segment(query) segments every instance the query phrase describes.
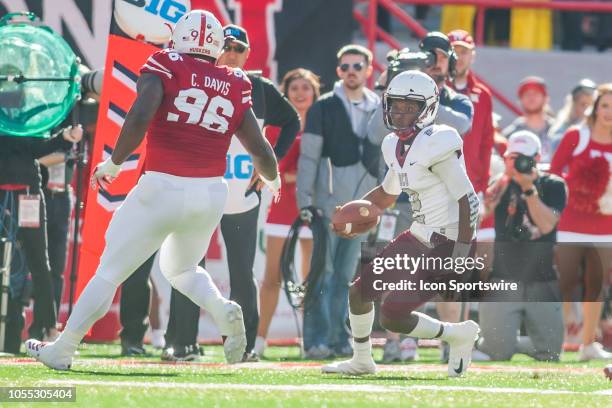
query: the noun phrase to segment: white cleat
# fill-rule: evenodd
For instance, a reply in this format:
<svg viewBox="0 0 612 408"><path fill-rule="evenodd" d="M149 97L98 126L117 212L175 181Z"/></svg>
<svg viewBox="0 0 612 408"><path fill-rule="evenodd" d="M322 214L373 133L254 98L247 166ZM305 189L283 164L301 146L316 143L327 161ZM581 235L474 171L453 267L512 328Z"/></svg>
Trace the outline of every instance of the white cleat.
<svg viewBox="0 0 612 408"><path fill-rule="evenodd" d="M474 344L480 331L479 325L471 320L448 326L450 332L447 341L450 347L448 367L448 377L459 377L467 370L471 362Z"/></svg>
<svg viewBox="0 0 612 408"><path fill-rule="evenodd" d="M58 356L54 349L54 343L47 343L34 339L30 339L25 342L27 354L31 356L48 367L57 370L68 370L71 368L72 360L72 356Z"/></svg>
<svg viewBox="0 0 612 408"><path fill-rule="evenodd" d="M226 337L224 343L224 351L226 359L229 364L233 364L241 362L245 351L247 342L246 337L242 311L241 307L237 303L230 301L225 306L226 318L224 325L227 330L224 330Z"/></svg>
<svg viewBox="0 0 612 408"><path fill-rule="evenodd" d="M581 345L579 351L579 356L578 354L579 361L602 360L612 360L612 353L605 351L602 345L598 342L594 342L586 346Z"/></svg>
<svg viewBox="0 0 612 408"><path fill-rule="evenodd" d="M335 373L349 375L356 375L375 374L376 370L376 365L371 357L365 361L357 361L353 356L353 359L339 362L335 362L321 367L321 372L327 374L331 373Z"/></svg>

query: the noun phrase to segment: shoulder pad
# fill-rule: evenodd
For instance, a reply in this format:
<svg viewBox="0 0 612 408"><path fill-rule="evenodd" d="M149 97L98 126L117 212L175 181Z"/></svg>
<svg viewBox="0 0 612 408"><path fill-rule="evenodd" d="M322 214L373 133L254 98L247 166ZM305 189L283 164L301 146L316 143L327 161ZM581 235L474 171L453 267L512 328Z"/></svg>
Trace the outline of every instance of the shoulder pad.
<svg viewBox="0 0 612 408"><path fill-rule="evenodd" d="M395 152L397 148L398 138L394 133L389 133L383 140L381 145L381 149L385 163L390 168L392 163L395 156Z"/></svg>
<svg viewBox="0 0 612 408"><path fill-rule="evenodd" d="M422 163L425 167L429 167L445 159L458 150L462 149L463 142L460 136L456 130L446 125L435 125L427 128L422 131L422 136L425 138L421 144L422 158Z"/></svg>

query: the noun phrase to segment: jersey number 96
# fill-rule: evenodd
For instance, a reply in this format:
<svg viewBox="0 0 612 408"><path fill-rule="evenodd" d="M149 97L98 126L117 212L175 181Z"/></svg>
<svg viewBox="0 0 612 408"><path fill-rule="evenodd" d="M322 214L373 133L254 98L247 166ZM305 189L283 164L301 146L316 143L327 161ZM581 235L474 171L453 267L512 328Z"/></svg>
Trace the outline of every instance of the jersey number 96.
<svg viewBox="0 0 612 408"><path fill-rule="evenodd" d="M228 119L231 118L234 112L234 107L230 100L219 95L215 96L211 100L204 90L196 88L188 88L190 89L181 90L174 101L174 106L181 112L188 114L186 123L191 124L198 124L204 128L216 132L223 133L227 132L229 124ZM178 122L180 115L177 113L169 112L166 119L171 122Z"/></svg>

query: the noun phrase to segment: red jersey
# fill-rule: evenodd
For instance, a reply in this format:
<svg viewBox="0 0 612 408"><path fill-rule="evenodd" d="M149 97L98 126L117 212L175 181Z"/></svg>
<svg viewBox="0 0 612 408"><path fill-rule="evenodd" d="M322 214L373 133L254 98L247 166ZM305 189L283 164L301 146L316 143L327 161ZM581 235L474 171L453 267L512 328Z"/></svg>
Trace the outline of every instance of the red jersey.
<svg viewBox="0 0 612 408"><path fill-rule="evenodd" d="M470 72L467 77L467 87L461 90L456 89L453 83L448 84L457 92L463 94L469 97L474 107L474 113L471 130L463 137L464 142L463 149L467 173L469 178L473 185L476 192L482 192L486 191L489 179L489 168L491 155L494 142L494 131L492 114L493 110L492 96L488 88L479 82L478 83Z"/></svg>
<svg viewBox="0 0 612 408"><path fill-rule="evenodd" d="M156 75L162 80L164 91L163 99L152 121L147 134L146 161L146 170L156 171L183 177L208 177L223 176L226 168L226 156L232 136L240 125L246 112L251 106L251 83L241 70L222 66L217 66L207 61L168 49L153 53L139 71Z"/></svg>
<svg viewBox="0 0 612 408"><path fill-rule="evenodd" d="M609 204L612 199L612 185L610 176L612 167L612 144L602 144L592 140L589 129L585 124L580 127L570 128L563 137L555 153L551 163L550 172L565 177L569 193L567 208L563 211L559 224L559 231L596 235L612 235L612 209Z"/></svg>

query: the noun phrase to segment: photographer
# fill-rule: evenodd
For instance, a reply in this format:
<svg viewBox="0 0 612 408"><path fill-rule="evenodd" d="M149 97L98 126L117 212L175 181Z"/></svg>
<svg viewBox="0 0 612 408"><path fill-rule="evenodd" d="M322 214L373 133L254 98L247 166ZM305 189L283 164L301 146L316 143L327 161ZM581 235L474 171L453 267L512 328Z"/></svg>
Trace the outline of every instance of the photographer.
<svg viewBox="0 0 612 408"><path fill-rule="evenodd" d="M541 172L536 168L541 156L541 142L536 135L528 131L518 131L510 137L505 157L505 173L489 188L485 201L485 216L493 212L495 219L495 237L493 268L490 279L496 281L517 282L520 289L509 294L504 293L503 302L480 302L481 338L475 358L481 360L509 360L517 352L528 354L538 360L559 361L563 339L563 326L559 284L553 258L554 246L557 240L557 223L566 203L566 190L564 181L559 177ZM518 332L523 322L527 330L528 339L518 339Z"/></svg>
<svg viewBox="0 0 612 408"><path fill-rule="evenodd" d="M0 135L0 205L4 216L8 211L18 227L16 237L20 247L24 252L27 267L32 276L34 302L33 321L29 329L29 336L51 340L57 336L56 321L56 308L54 304L54 287L51 277L47 251L46 213L44 197L41 193L41 177L38 159L55 151L63 149L68 150L83 137L81 126L73 128L66 128L58 132L57 136L50 139L31 137L15 137ZM20 331L16 333L8 333L7 337L20 336ZM10 302L22 302L11 296ZM20 308L8 307L20 314Z"/></svg>
<svg viewBox="0 0 612 408"><path fill-rule="evenodd" d="M446 35L440 32L429 32L419 44L420 52L410 52L406 49L389 53L387 57L389 64L388 70L384 72L379 79L377 89L381 90L385 88L387 83L396 75L401 72L412 69L418 69L432 77L438 86L440 93L440 104L435 123L447 125L457 130L462 136L469 132L472 126L473 106L469 97L456 92L446 85L446 81L452 78L455 70L456 56L450 41ZM384 125L381 104L370 121L368 130L369 134L383 137L389 133Z"/></svg>

